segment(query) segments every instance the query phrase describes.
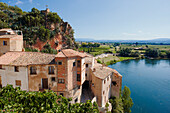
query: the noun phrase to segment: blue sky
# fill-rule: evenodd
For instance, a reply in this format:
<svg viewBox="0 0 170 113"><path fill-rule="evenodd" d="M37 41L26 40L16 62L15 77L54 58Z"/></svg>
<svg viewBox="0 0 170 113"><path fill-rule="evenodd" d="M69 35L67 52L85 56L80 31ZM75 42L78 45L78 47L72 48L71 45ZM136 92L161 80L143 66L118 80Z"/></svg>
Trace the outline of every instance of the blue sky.
<svg viewBox="0 0 170 113"><path fill-rule="evenodd" d="M45 9L47 4L49 9L53 12L57 12L64 21L68 21L71 25L75 31L75 38L84 38L99 39L120 40L118 39L125 40L133 39L138 40L143 39L166 38L170 38L170 0L0 0L1 1L9 4L10 5L15 5L19 6L22 10L27 11L31 11L32 6L40 10Z"/></svg>

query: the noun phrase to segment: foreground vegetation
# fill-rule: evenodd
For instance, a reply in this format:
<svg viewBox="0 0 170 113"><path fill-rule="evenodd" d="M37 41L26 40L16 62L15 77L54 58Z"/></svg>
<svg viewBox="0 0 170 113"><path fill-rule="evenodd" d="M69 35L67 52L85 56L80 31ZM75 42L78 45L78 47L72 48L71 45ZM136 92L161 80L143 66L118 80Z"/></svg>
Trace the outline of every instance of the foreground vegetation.
<svg viewBox="0 0 170 113"><path fill-rule="evenodd" d="M133 107L133 102L131 96L130 98L131 93L129 88L126 86L125 86L121 94L120 93L120 98L112 97L109 99L110 104L111 102L112 108L111 113L130 113L131 111L132 105Z"/></svg>
<svg viewBox="0 0 170 113"><path fill-rule="evenodd" d="M57 96L55 92L47 90L43 92L29 92L20 90L20 88L19 87L15 88L14 89L12 85L7 85L7 86L0 89L0 112L25 112L30 113L35 112L39 112L54 113L52 112L61 113L99 113L99 111L98 106L96 102L92 103L89 99L86 103L78 103L72 104L69 102L73 99L69 98L68 99L66 98L61 96ZM132 100L130 96L130 92L129 88L125 86L120 97L121 98L112 97L110 100L111 105L112 103L112 111L106 111L109 113L129 113L132 111L130 110L133 105L133 104ZM106 106L106 110L108 106L108 104L107 103Z"/></svg>
<svg viewBox="0 0 170 113"><path fill-rule="evenodd" d="M72 98L67 99L67 98L61 96L57 96L55 92L49 91L48 90L44 92L28 92L20 90L20 88L19 87L15 88L14 89L12 85L7 85L7 86L2 88L0 91L0 112L14 112L33 113L37 112L56 113L99 113L98 106L96 102L92 103L89 99L86 103L80 103L72 104L70 103L71 99Z"/></svg>

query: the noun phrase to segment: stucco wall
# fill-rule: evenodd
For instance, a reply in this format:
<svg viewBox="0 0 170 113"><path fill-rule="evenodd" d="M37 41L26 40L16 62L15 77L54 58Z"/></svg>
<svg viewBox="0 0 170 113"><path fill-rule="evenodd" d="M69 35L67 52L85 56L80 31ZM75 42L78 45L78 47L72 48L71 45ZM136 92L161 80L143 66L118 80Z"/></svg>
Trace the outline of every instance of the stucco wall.
<svg viewBox="0 0 170 113"><path fill-rule="evenodd" d="M95 95L97 99L97 103L100 108L102 105L102 79L97 78L93 73L93 72L90 68L90 74L92 78L92 80L90 81L92 81L90 85L91 88L93 93L94 93L94 97Z"/></svg>
<svg viewBox="0 0 170 113"><path fill-rule="evenodd" d="M0 56L9 51L10 51L10 40L7 38L0 38ZM7 45L3 45L3 41L7 41Z"/></svg>
<svg viewBox="0 0 170 113"><path fill-rule="evenodd" d="M85 73L86 69L85 64L85 58L82 58L81 61L81 86L85 81Z"/></svg>
<svg viewBox="0 0 170 113"><path fill-rule="evenodd" d="M19 72L14 72L14 66L3 66L3 69L0 69L0 75L2 79L2 86L7 86L5 85L10 84L14 86L15 88L16 86L16 80L21 80L21 89L24 90L28 90L28 80L27 67L19 67Z"/></svg>
<svg viewBox="0 0 170 113"><path fill-rule="evenodd" d="M57 91L57 81L56 70L56 66L54 64L50 64L48 65L29 65L28 68L28 76L29 80L28 78L29 84L29 91L39 91L40 88L41 90L42 84L42 80L43 78L47 78L48 80L48 88L51 88L51 90L56 91ZM30 68L31 66L35 66L37 69L37 74L30 74ZM48 71L48 67L50 66L54 66L54 70L55 68L54 74L49 74ZM53 81L52 82L51 77L55 77L55 81Z"/></svg>
<svg viewBox="0 0 170 113"><path fill-rule="evenodd" d="M75 57L73 58L68 58L67 62L68 64L67 79L68 77L68 88L67 86L68 90L71 90L77 86L77 79L76 81L77 75L77 69L76 58ZM76 65L74 66L73 67L73 63L74 61Z"/></svg>
<svg viewBox="0 0 170 113"><path fill-rule="evenodd" d="M23 35L18 35L18 36L14 38L10 38L10 51L22 51L23 47Z"/></svg>
<svg viewBox="0 0 170 113"><path fill-rule="evenodd" d="M111 95L111 86L112 76L112 72L111 74L106 77L106 78L102 80L102 106L103 108L108 101ZM104 82L105 80L105 84ZM103 94L103 92L104 92L104 93Z"/></svg>

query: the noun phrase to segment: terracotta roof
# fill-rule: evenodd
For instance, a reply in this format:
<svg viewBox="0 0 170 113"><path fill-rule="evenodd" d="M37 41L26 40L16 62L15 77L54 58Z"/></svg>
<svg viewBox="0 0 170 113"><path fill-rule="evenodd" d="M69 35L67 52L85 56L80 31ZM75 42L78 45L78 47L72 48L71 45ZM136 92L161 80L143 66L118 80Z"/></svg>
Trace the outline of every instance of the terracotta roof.
<svg viewBox="0 0 170 113"><path fill-rule="evenodd" d="M121 76L117 71L111 68L104 66L101 65L103 64L95 63L94 66L93 70L92 70L94 75L99 78L102 79L104 79L112 73L116 73ZM96 71L93 71L94 70Z"/></svg>
<svg viewBox="0 0 170 113"><path fill-rule="evenodd" d="M60 50L62 51L60 52L55 56L58 57L73 57L77 56L81 57L85 57L88 56L84 53L79 52L71 49L62 49L64 50Z"/></svg>
<svg viewBox="0 0 170 113"><path fill-rule="evenodd" d="M25 66L33 64L49 64L54 60L55 56L56 55L43 53L37 52L7 52L7 53L1 56L0 59L0 65L12 65Z"/></svg>
<svg viewBox="0 0 170 113"><path fill-rule="evenodd" d="M19 35L13 34L9 35L0 35L0 38L13 38Z"/></svg>

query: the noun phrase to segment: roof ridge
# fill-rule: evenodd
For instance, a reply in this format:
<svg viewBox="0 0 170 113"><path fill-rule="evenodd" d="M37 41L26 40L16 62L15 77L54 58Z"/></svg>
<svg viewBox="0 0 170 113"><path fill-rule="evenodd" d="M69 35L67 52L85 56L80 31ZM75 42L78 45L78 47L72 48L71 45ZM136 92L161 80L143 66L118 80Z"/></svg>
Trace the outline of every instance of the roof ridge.
<svg viewBox="0 0 170 113"><path fill-rule="evenodd" d="M67 57L62 50L60 51Z"/></svg>

